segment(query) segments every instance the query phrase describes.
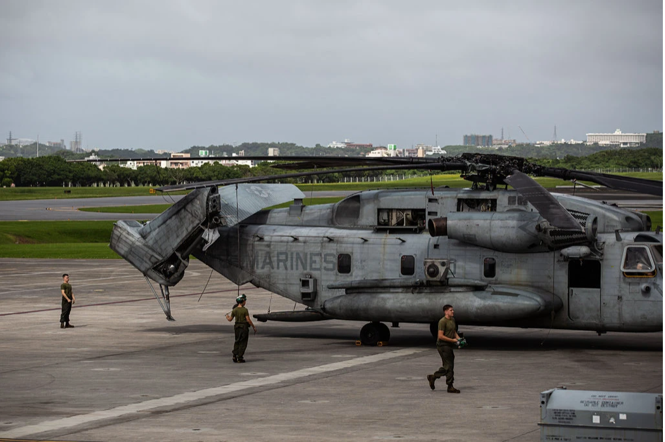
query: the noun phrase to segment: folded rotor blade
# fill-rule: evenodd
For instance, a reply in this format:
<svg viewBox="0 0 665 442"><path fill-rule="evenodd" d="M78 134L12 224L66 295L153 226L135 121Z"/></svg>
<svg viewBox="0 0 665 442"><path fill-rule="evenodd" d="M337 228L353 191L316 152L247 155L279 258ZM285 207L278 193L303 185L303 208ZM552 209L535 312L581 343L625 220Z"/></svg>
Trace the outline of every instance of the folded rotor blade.
<svg viewBox="0 0 665 442"><path fill-rule="evenodd" d="M588 181L603 185L609 188L659 196L663 196L663 182L654 180L614 175L592 172L577 171L560 168L544 168L537 174L569 180L574 179Z"/></svg>
<svg viewBox="0 0 665 442"><path fill-rule="evenodd" d="M359 168L336 169L322 170L275 175L219 180L178 185L163 186L154 190L168 192L201 188L234 184L267 181L271 181L284 179L340 173L361 172L383 170L417 169L426 170L465 170L467 163L454 163L432 163L420 164L398 165L374 166Z"/></svg>
<svg viewBox="0 0 665 442"><path fill-rule="evenodd" d="M516 190L531 204L535 207L538 211L551 225L560 229L569 230L583 230L580 224L550 193L539 184L527 175L515 169L512 174L503 180L510 185Z"/></svg>

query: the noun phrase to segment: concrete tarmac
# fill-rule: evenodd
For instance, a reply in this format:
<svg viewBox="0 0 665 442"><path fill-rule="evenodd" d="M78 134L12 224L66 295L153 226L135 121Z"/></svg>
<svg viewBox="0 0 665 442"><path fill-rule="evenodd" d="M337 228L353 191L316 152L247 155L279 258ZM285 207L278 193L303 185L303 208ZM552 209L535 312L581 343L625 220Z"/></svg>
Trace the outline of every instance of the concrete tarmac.
<svg viewBox="0 0 665 442"><path fill-rule="evenodd" d="M98 198L51 199L39 200L0 201L0 221L39 221L52 220L65 221L69 220L86 221L129 219L145 220L153 218L157 215L149 214L141 214L84 212L77 209L88 207L110 207L128 205L147 205L172 203L179 200L184 195L118 197Z"/></svg>
<svg viewBox="0 0 665 442"><path fill-rule="evenodd" d="M458 395L448 394L442 381L431 392L425 377L441 365L427 325L405 324L391 329L392 339L387 347L355 346L362 322L328 321L309 323L257 323L258 335L251 334L245 364L232 363L233 325L224 319L237 293L235 286L197 261L193 261L182 282L171 291L174 322L167 322L141 274L121 260L1 260L0 279L4 283L0 307L0 438L82 441L167 441L296 440L351 441L386 440L504 441L519 442L539 440L539 393L554 387L588 390L662 392L662 333L646 334L609 333L600 337L590 332L460 326L470 346L456 352L455 386L463 392ZM302 308L262 289L243 287L251 314ZM59 329L61 274L68 271L77 301L70 318L75 328Z"/></svg>

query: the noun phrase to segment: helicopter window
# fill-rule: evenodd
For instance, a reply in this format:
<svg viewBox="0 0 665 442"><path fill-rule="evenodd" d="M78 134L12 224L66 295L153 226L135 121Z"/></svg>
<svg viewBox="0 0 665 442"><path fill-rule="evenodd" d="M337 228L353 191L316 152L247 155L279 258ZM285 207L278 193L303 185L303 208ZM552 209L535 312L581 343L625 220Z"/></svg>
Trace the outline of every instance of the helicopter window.
<svg viewBox="0 0 665 442"><path fill-rule="evenodd" d="M485 258L483 263L484 271L483 273L485 278L494 278L496 275L496 260L493 258Z"/></svg>
<svg viewBox="0 0 665 442"><path fill-rule="evenodd" d="M400 227L404 227L415 226L424 227L425 223L425 210L421 209L378 209L377 226Z"/></svg>
<svg viewBox="0 0 665 442"><path fill-rule="evenodd" d="M337 264L337 268L339 273L342 274L347 274L351 272L351 255L349 254L340 254L338 255Z"/></svg>
<svg viewBox="0 0 665 442"><path fill-rule="evenodd" d="M623 271L625 276L631 277L644 277L653 276L653 272L655 268L647 246L631 246L626 248L624 252L623 263L621 270Z"/></svg>
<svg viewBox="0 0 665 442"><path fill-rule="evenodd" d="M458 199L457 204L457 212L495 212L497 205L497 199Z"/></svg>
<svg viewBox="0 0 665 442"><path fill-rule="evenodd" d="M360 195L356 195L347 198L337 203L334 216L335 223L338 225L355 225L360 217Z"/></svg>
<svg viewBox="0 0 665 442"><path fill-rule="evenodd" d="M411 255L402 255L401 258L401 274L407 276L414 275L415 271L415 257Z"/></svg>
<svg viewBox="0 0 665 442"><path fill-rule="evenodd" d="M522 196L518 195L519 196L509 196L508 199L508 205L519 205L521 206L526 205L526 201Z"/></svg>

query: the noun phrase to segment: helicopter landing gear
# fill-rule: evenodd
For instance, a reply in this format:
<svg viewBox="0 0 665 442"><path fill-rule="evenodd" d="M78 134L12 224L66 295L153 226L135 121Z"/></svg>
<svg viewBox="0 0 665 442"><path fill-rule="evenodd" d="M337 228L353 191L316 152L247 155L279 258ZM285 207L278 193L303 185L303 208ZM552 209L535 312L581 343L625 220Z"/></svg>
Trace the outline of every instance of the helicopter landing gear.
<svg viewBox="0 0 665 442"><path fill-rule="evenodd" d="M390 331L387 325L379 322L371 322L362 327L360 334L360 342L364 345L374 346L381 342L387 342L390 338Z"/></svg>

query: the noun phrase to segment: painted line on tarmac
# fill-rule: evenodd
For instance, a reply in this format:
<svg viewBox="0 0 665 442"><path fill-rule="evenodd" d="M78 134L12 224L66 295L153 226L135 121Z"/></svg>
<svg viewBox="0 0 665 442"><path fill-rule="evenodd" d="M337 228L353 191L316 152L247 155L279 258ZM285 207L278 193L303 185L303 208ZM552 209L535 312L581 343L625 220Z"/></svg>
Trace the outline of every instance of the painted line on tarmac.
<svg viewBox="0 0 665 442"><path fill-rule="evenodd" d="M53 431L62 430L103 420L117 418L159 408L174 406L180 406L184 404L212 397L233 393L247 389L267 386L329 372L337 371L353 367L410 355L424 351L426 349L402 349L394 351L328 364L270 376L197 391L183 393L174 396L121 406L107 410L97 411L87 414L70 417L17 428L1 433L0 437L13 438Z"/></svg>
<svg viewBox="0 0 665 442"><path fill-rule="evenodd" d="M127 300L115 301L100 303L73 306L72 309L101 306L107 305L127 303L155 300L155 297L145 298ZM61 306L56 308L42 309L38 310L6 313L0 313L0 317L7 316L16 315L37 313L51 311L61 310ZM201 296L200 292L195 293L175 295L171 295L170 298L197 296ZM203 294L210 294L232 292L236 292L238 289L230 289L226 290L222 290L207 292ZM254 288L250 287L248 288L244 288L243 291L261 290L258 288Z"/></svg>

